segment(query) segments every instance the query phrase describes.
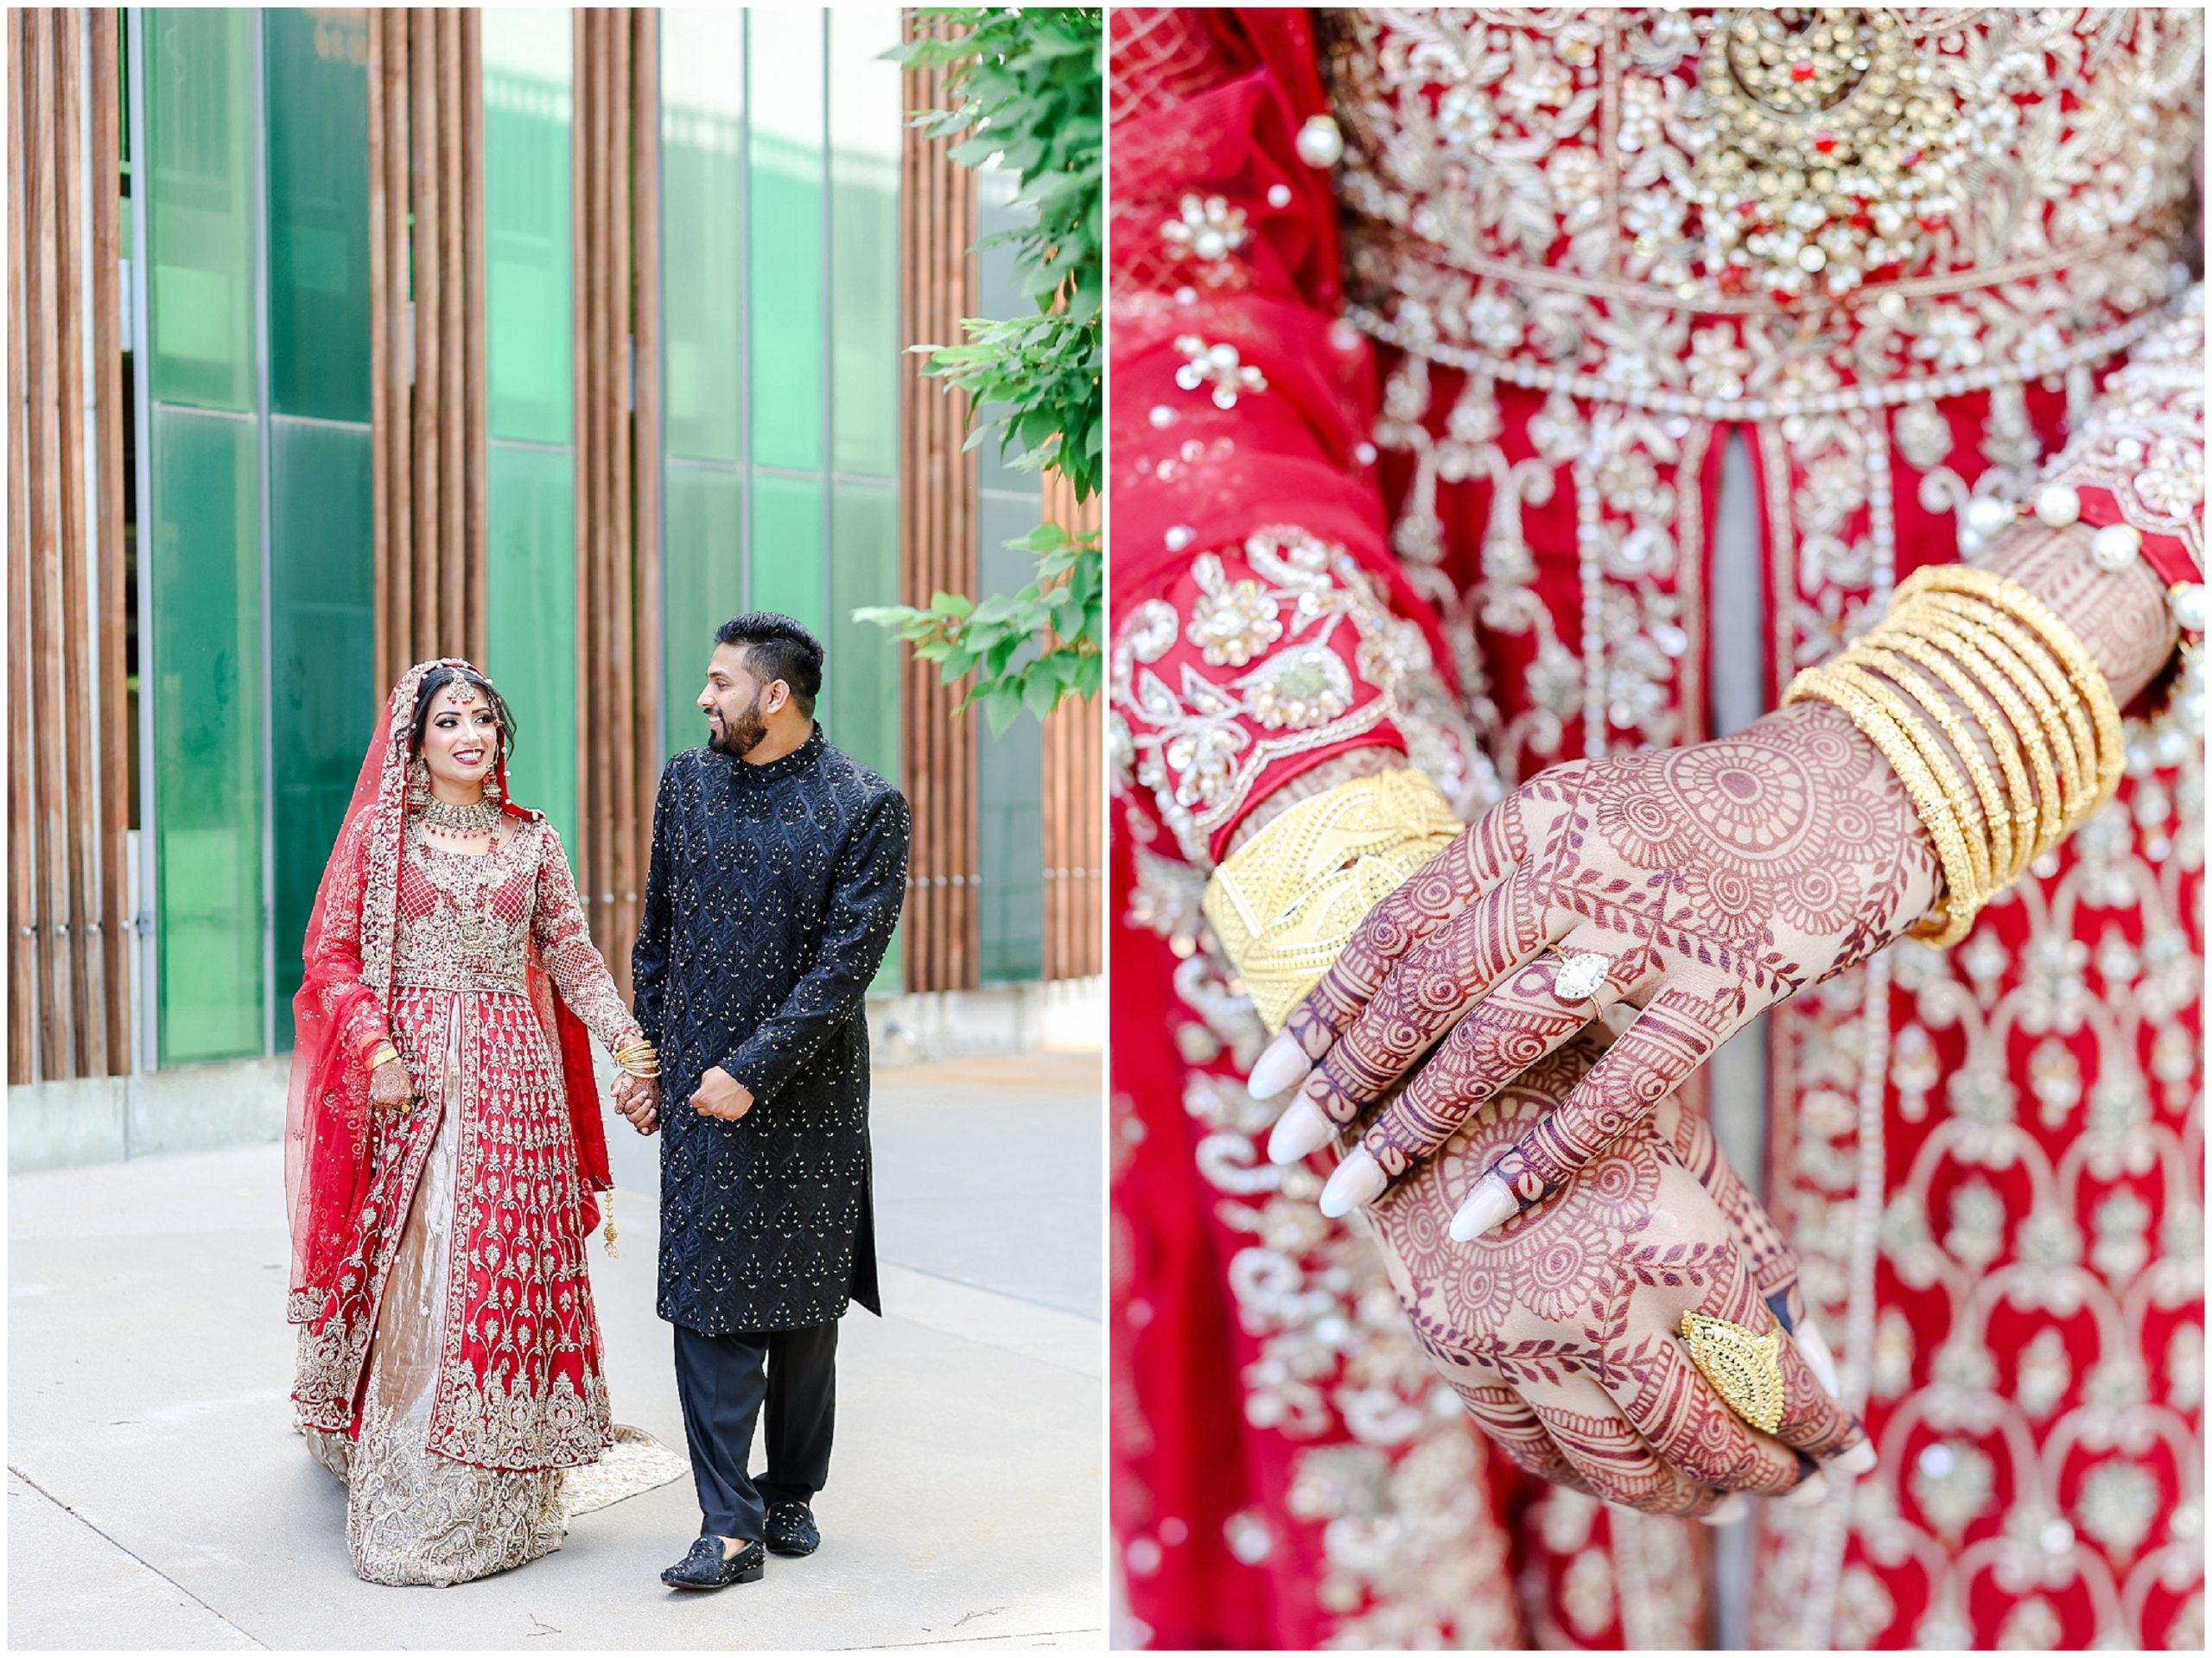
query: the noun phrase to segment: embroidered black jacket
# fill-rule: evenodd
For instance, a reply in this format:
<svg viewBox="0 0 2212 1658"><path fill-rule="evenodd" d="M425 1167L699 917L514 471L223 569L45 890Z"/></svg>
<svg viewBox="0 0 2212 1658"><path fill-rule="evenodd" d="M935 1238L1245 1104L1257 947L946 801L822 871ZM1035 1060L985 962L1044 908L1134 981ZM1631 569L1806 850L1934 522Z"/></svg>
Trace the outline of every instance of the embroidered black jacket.
<svg viewBox="0 0 2212 1658"><path fill-rule="evenodd" d="M661 1318L707 1334L804 1327L837 1319L852 1299L879 1314L868 1129L869 1055L863 1000L902 912L911 828L907 802L895 788L828 742L818 725L799 750L766 765L752 765L704 747L683 752L666 763L658 790L643 921L632 954L634 1014L661 1059L662 1222L658 1310ZM740 1121L704 1117L687 1103L705 1070L718 1065L751 1090L756 1102Z"/></svg>

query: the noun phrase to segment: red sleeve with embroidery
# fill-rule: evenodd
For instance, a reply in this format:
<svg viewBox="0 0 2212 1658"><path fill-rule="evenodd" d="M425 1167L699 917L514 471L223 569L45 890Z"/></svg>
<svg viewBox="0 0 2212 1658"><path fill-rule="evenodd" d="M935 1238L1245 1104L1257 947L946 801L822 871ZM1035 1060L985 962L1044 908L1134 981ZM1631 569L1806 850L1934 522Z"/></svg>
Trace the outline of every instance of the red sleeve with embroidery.
<svg viewBox="0 0 2212 1658"><path fill-rule="evenodd" d="M308 991L317 998L323 1017L327 1018L349 993L359 988L363 969L359 943L362 892L366 873L365 843L369 815L362 812L344 824L333 859L345 867L344 886L332 889L348 895L343 902L334 899L327 908L320 945L310 944L311 963L306 977ZM385 1008L374 993L356 999L340 1024L338 1039L341 1051L353 1056L365 1069L372 1047L391 1039Z"/></svg>
<svg viewBox="0 0 2212 1658"><path fill-rule="evenodd" d="M2202 582L2203 548L2205 343L2202 285L2190 289L2171 319L2137 343L2122 366L2108 379L2080 428L2047 470L2046 482L2069 485L2078 492L2082 522L2097 527L2124 522L2141 532L2143 557L2168 585Z"/></svg>
<svg viewBox="0 0 2212 1658"><path fill-rule="evenodd" d="M638 1028L589 934L565 853L556 831L550 823L543 824L531 934L545 968L566 1005L609 1052Z"/></svg>
<svg viewBox="0 0 2212 1658"><path fill-rule="evenodd" d="M1331 126L1324 115L1310 28L1302 13L1116 12L1114 16L1114 187L1109 225L1114 545L1110 727L1122 790L1173 832L1185 858L1214 862L1250 804L1312 766L1358 746L1408 751L1407 707L1427 699L1446 661L1432 611L1406 585L1390 553L1368 442L1378 397L1369 346L1338 319ZM1451 792L1472 754L1448 740L1414 757Z"/></svg>

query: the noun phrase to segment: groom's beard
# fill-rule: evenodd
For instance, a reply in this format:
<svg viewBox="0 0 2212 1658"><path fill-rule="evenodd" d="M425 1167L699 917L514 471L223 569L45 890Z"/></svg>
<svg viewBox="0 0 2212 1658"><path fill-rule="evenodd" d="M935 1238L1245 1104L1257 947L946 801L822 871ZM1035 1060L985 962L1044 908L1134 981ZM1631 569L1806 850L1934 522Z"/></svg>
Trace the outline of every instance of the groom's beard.
<svg viewBox="0 0 2212 1658"><path fill-rule="evenodd" d="M734 721L725 717L718 731L710 727L709 746L715 752L741 759L765 739L766 732L758 709L759 696L757 692L753 702L738 715Z"/></svg>

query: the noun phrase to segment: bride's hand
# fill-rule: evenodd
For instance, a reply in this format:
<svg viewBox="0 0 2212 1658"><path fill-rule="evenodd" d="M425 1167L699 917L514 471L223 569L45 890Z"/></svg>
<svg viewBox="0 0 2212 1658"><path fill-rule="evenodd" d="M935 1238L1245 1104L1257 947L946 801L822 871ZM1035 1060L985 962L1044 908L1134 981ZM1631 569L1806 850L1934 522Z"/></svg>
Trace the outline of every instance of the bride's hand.
<svg viewBox="0 0 2212 1658"><path fill-rule="evenodd" d="M380 1110L404 1109L413 1102L416 1096L411 1076L403 1060L396 1058L386 1061L372 1074L369 1096L372 1106Z"/></svg>
<svg viewBox="0 0 2212 1658"><path fill-rule="evenodd" d="M1471 1244L1451 1241L1453 1210L1485 1169L1572 1089L1602 1051L1586 1036L1498 1090L1477 1120L1373 1207L1372 1218L1393 1283L1425 1349L1481 1426L1517 1464L1535 1474L1645 1511L1735 1519L1742 1503L1723 1504L1729 1492L1820 1494L1815 1466L1835 1467L1837 1479L1871 1469L1875 1455L1861 1426L1833 1399L1834 1358L1802 1317L1796 1257L1720 1154L1707 1125L1670 1096L1568 1178L1542 1204ZM1745 1424L1692 1362L1680 1329L1686 1310L1724 1318L1762 1334L1783 1328L1781 1417L1770 1435Z"/></svg>
<svg viewBox="0 0 2212 1658"><path fill-rule="evenodd" d="M1723 1042L1764 1009L1881 949L1929 909L1937 889L1938 867L1909 801L1881 753L1836 708L1809 702L1772 714L1732 737L1678 749L1561 765L1537 775L1372 909L1252 1072L1251 1091L1264 1098L1306 1079L1269 1144L1278 1162L1302 1157L1386 1095L1427 1054L1417 1077L1382 1110L1325 1189L1321 1206L1332 1215L1370 1201L1443 1145L1483 1102L1618 1001L1643 1010L1574 1089L1497 1153L1453 1232L1471 1237L1541 1199L1653 1110Z"/></svg>
<svg viewBox="0 0 2212 1658"><path fill-rule="evenodd" d="M658 1085L656 1082L627 1075L617 1078L614 1096L617 1110L639 1134L651 1135L658 1128Z"/></svg>

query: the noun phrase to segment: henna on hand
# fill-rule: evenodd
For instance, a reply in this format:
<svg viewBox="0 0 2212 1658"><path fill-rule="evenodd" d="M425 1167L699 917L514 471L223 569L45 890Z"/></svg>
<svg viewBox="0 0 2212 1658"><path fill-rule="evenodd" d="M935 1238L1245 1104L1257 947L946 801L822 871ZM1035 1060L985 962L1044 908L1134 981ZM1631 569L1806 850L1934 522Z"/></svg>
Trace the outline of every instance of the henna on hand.
<svg viewBox="0 0 2212 1658"><path fill-rule="evenodd" d="M1483 1113L1373 1207L1370 1215L1393 1284L1433 1362L1504 1454L1529 1472L1653 1513L1710 1515L1730 1491L1790 1492L1818 1463L1862 1472L1872 1451L1859 1424L1830 1397L1792 1341L1783 1343L1783 1416L1770 1436L1742 1421L1695 1367L1678 1334L1682 1311L1695 1310L1759 1331L1797 1326L1796 1260L1720 1154L1707 1125L1672 1096L1507 1226L1468 1245L1450 1239L1450 1220L1469 1186L1588 1074L1604 1051L1587 1035L1548 1056L1497 1093Z"/></svg>
<svg viewBox="0 0 2212 1658"><path fill-rule="evenodd" d="M1330 1213L1374 1198L1437 1150L1496 1091L1618 1001L1643 1008L1623 1037L1554 1111L1499 1154L1466 1231L1535 1204L1649 1112L1720 1045L1763 1009L1872 954L1901 934L1933 901L1939 877L1925 834L1886 760L1838 709L1803 703L1716 742L1561 765L1538 775L1374 908L1284 1027L1287 1039L1318 1064L1304 1083L1303 1100L1333 1124L1351 1122L1429 1055L1419 1077L1377 1115L1323 1196ZM1563 962L1587 953L1605 960L1591 994L1571 999L1555 985Z"/></svg>

